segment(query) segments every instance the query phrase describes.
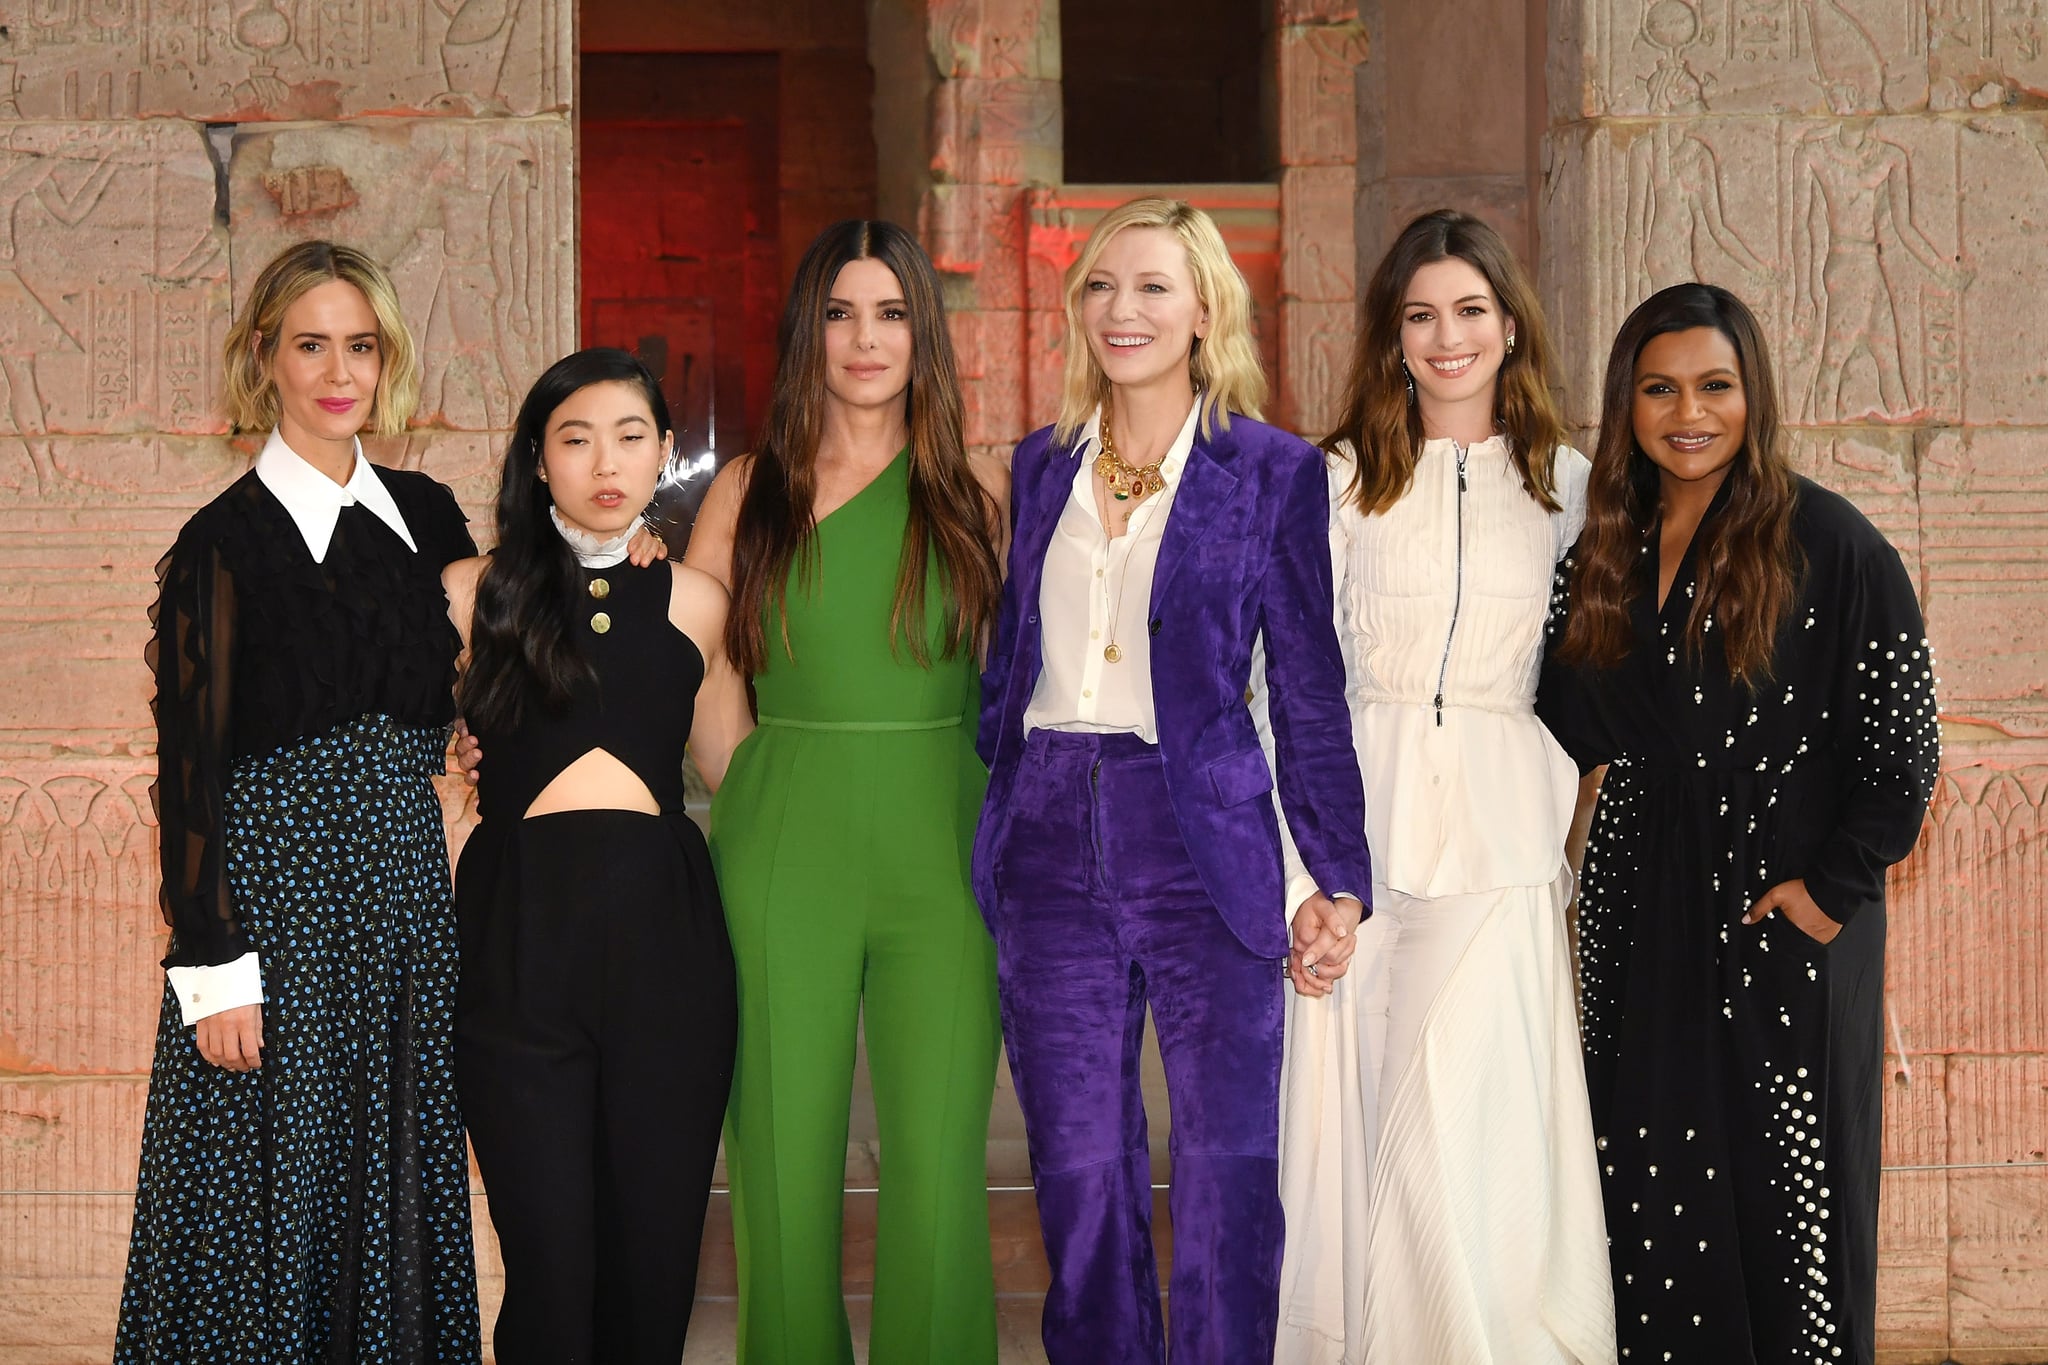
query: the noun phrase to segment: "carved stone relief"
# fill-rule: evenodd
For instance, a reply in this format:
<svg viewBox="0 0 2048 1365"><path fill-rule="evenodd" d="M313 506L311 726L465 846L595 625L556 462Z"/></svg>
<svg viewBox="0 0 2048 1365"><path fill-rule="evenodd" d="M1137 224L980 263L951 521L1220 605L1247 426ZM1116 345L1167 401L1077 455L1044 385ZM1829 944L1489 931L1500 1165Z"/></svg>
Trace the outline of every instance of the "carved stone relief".
<svg viewBox="0 0 2048 1365"><path fill-rule="evenodd" d="M466 430L507 430L518 398L544 365L572 347L575 334L575 258L560 249L562 224L573 221L572 151L569 127L555 120L511 121L424 120L386 125L351 124L240 131L229 167L236 292L240 297L264 262L289 242L318 233L367 249L389 268L425 364L419 421ZM379 193L360 202L333 196L334 207L292 214L268 186L301 174L310 182L355 187L406 186L405 194Z"/></svg>
<svg viewBox="0 0 2048 1365"><path fill-rule="evenodd" d="M1703 108L1717 114L1872 114L1916 110L1927 105L1929 69L1925 0L1861 3L1857 0L1591 0L1581 18L1585 28L1577 82L1551 81L1566 116L1654 114L1672 86L1683 87Z"/></svg>
<svg viewBox="0 0 2048 1365"><path fill-rule="evenodd" d="M528 114L566 107L572 86L572 6L565 0L40 0L16 13L0 46L0 117L79 120L174 116L207 121L338 118L361 114Z"/></svg>

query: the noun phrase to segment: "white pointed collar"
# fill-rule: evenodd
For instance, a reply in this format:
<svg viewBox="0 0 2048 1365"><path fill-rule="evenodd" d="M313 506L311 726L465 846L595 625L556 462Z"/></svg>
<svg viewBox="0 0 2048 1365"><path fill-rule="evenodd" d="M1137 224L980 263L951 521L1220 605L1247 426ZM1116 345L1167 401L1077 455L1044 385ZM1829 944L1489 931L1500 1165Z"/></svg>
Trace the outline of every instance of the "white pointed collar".
<svg viewBox="0 0 2048 1365"><path fill-rule="evenodd" d="M362 453L359 439L355 442L353 470L346 484L338 484L291 449L278 432L273 432L256 460L255 475L289 512L316 563L324 561L341 508L359 503L385 523L416 553L418 548L391 493Z"/></svg>

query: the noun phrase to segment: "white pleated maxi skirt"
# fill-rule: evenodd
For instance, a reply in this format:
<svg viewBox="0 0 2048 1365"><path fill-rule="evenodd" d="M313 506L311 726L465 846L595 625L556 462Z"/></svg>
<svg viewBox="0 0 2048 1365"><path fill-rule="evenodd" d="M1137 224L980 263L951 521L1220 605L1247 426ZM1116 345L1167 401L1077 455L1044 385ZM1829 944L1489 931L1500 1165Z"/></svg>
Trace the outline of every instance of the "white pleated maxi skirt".
<svg viewBox="0 0 2048 1365"><path fill-rule="evenodd" d="M1552 884L1422 900L1375 887L1375 914L1364 924L1350 971L1328 998L1290 997L1282 1091L1281 1180L1287 1227L1277 1365L1612 1365L1616 1358L1612 1292L1595 1148L1581 1057L1564 914L1573 880L1566 869Z"/></svg>

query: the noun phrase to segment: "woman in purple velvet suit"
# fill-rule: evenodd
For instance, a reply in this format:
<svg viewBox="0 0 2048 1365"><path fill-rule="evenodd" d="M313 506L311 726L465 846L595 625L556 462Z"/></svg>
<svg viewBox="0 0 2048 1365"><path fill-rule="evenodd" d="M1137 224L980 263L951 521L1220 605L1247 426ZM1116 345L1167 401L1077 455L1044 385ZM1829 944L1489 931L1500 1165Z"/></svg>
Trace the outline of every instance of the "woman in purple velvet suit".
<svg viewBox="0 0 2048 1365"><path fill-rule="evenodd" d="M996 942L1003 1030L1027 1133L1051 1278L1042 1337L1053 1365L1164 1361L1168 1355L1150 1236L1150 1177L1138 1063L1145 1008L1152 1008L1172 1104L1172 1360L1236 1365L1270 1359L1276 1334L1283 1226L1278 1191L1278 1099L1285 975L1317 995L1346 969L1371 878L1332 601L1324 461L1309 444L1253 420L1266 387L1251 340L1248 292L1209 217L1179 201L1141 198L1108 214L1067 277L1067 372L1061 417L1015 450L1011 568L984 683L980 749L992 772L973 857L977 893ZM1273 790L1319 890L1297 911L1290 945ZM1263 636L1276 755L1269 768L1246 701L1254 651Z"/></svg>

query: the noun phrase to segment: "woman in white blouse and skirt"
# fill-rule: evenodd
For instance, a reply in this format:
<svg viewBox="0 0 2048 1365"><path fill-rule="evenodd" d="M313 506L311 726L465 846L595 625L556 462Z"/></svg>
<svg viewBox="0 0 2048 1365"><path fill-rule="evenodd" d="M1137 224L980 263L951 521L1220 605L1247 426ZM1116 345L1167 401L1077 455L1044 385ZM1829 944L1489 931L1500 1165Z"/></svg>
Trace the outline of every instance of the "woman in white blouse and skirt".
<svg viewBox="0 0 2048 1365"><path fill-rule="evenodd" d="M1288 1230L1279 1360L1285 1365L1446 1362L1462 1365L1604 1365L1615 1358L1612 1295L1565 925L1574 882L1564 854L1579 782L1576 768L1532 712L1552 575L1583 521L1588 461L1566 445L1550 394L1549 351L1535 292L1504 242L1477 218L1441 210L1410 223L1370 280L1343 420L1328 440L1336 608L1356 753L1364 776L1374 915L1362 928L1351 972L1330 996L1292 999L1283 1095L1283 1196Z"/></svg>

